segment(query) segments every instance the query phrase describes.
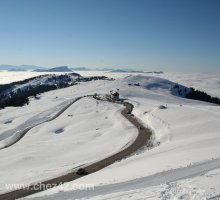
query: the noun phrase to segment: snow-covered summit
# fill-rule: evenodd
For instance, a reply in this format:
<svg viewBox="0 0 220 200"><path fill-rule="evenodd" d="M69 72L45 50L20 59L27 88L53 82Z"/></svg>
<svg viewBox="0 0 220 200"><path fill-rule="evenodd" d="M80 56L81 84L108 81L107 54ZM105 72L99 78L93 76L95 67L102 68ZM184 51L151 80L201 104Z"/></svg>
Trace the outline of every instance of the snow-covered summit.
<svg viewBox="0 0 220 200"><path fill-rule="evenodd" d="M169 92L174 95L177 96L186 97L186 93L187 95L191 90L191 89L187 87L177 83L175 83L169 80L162 78L150 76L137 75L135 76L129 76L125 78L125 81L129 83L127 84L130 86L139 86L148 90L160 92L165 92L165 93Z"/></svg>

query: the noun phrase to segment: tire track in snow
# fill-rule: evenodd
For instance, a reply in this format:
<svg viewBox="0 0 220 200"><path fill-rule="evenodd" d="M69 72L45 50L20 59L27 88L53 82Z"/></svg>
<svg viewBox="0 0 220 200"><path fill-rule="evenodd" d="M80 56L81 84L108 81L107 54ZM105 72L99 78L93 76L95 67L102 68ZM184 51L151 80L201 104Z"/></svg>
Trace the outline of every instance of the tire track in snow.
<svg viewBox="0 0 220 200"><path fill-rule="evenodd" d="M86 96L82 96L84 97L79 97L75 99L70 103L68 104L63 108L56 114L52 117L44 121L42 121L32 126L26 128L22 131L21 132L17 131L19 132L11 137L13 138L9 139L13 141L11 142L3 147L4 148L0 148L0 150L6 148L7 148L13 145L23 138L31 129L44 123L47 122L51 121L57 118L58 117L64 112L73 104L77 101ZM90 96L92 95L87 95Z"/></svg>

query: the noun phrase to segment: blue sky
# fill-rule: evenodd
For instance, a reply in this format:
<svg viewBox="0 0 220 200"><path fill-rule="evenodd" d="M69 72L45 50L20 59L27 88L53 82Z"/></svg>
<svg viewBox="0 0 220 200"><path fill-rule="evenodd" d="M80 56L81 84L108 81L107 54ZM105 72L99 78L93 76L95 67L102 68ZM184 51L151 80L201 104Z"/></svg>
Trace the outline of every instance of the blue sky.
<svg viewBox="0 0 220 200"><path fill-rule="evenodd" d="M0 0L0 64L12 64L16 65L25 64L31 64L48 67L64 65L75 67L80 67L84 66L93 68L100 67L125 68L126 67L135 69L150 70L179 71L195 71L220 72L220 0Z"/></svg>

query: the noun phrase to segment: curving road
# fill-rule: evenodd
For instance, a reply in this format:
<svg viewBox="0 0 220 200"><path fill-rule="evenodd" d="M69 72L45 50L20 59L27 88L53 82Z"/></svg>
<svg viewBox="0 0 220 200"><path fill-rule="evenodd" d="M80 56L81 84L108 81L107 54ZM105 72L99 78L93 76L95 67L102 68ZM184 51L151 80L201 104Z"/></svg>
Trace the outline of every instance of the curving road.
<svg viewBox="0 0 220 200"><path fill-rule="evenodd" d="M132 154L144 146L151 146L151 142L150 141L152 133L151 130L143 126L136 118L131 116L130 114L133 108L133 105L127 102L124 103L125 108L122 110L121 114L129 121L138 129L138 135L134 142L131 145L119 152L102 160L98 161L95 163L88 165L85 169L88 173L92 173L97 171L107 166ZM61 176L36 184L24 189L21 189L13 191L3 194L0 195L0 200L12 200L30 195L41 191L45 190L46 186L49 185L53 186L59 185L62 183L72 181L81 177L81 176L76 174L76 170L65 175ZM56 118L60 115L67 109L75 102L84 97L80 97L74 101L63 109L55 116L51 119L50 120L50 121ZM23 134L16 142L20 140L30 129L27 129Z"/></svg>

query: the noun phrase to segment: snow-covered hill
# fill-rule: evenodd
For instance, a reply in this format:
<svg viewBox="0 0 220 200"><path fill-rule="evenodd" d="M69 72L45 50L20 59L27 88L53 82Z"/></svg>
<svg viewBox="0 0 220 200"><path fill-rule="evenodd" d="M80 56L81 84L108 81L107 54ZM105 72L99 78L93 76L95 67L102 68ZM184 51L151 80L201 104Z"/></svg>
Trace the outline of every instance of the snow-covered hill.
<svg viewBox="0 0 220 200"><path fill-rule="evenodd" d="M9 106L22 106L29 103L29 99L27 99L31 96L35 96L38 94L52 90L56 90L56 89L68 87L72 85L74 85L82 81L89 81L101 79L107 79L109 78L103 76L89 77L81 77L79 74L75 73L68 73L70 74L52 75L43 75L26 79L22 81L15 82L3 85L0 85L0 108L3 108Z"/></svg>
<svg viewBox="0 0 220 200"><path fill-rule="evenodd" d="M129 145L137 136L137 130L123 118L120 113L122 106L116 105L106 102L98 102L91 98L83 98L75 103L58 118L50 122L38 126L30 131L17 143L6 149L0 150L1 163L0 168L0 193L6 190L5 184L16 183L31 183L47 179L71 170L80 166L86 166L87 163L91 163L106 157Z"/></svg>
<svg viewBox="0 0 220 200"><path fill-rule="evenodd" d="M22 127L24 122L30 123L36 120L54 115L60 109L73 99L82 96L95 93L103 95L119 88L120 97L129 101L135 106L133 114L139 118L145 126L149 126L154 132L153 140L155 145L153 149L143 149L135 155L113 164L97 172L74 181L70 184L86 184L91 183L95 185L95 191L72 191L71 187L49 190L35 195L42 199L74 199L78 198L91 199L182 199L205 199L220 194L219 186L220 174L220 150L219 146L220 138L219 132L220 128L220 107L209 103L183 98L175 87L176 83L157 76L152 77L140 75L118 78L113 81L100 80L89 82L83 82L78 85L42 94L39 100L31 99L30 104L20 108L6 108L0 111L1 129L0 135L6 131L15 130ZM117 150L123 147L127 142L132 142L137 131L130 124L118 115L121 107L114 104L105 103L99 104L90 99L85 99L72 107L54 121L40 125L33 129L20 141L7 149L0 150L0 156L3 160L0 165L2 187L2 192L5 191L4 183L28 183L41 180L46 177L39 175L42 171L49 177L64 173L78 164L91 162ZM183 91L189 87L185 87L179 84ZM60 134L54 134L58 130L62 130ZM96 131L100 133L100 137L96 137ZM27 176L20 176L23 172ZM107 124L105 116L109 119ZM81 141L78 146L77 141ZM4 123L10 121L12 123Z"/></svg>
<svg viewBox="0 0 220 200"><path fill-rule="evenodd" d="M137 75L135 76L130 76L126 77L129 86L139 86L152 91L156 91L158 93L161 91L163 93L167 91L169 93L173 95L182 97L186 97L187 94L191 92L191 89L187 87L162 78L150 76Z"/></svg>

